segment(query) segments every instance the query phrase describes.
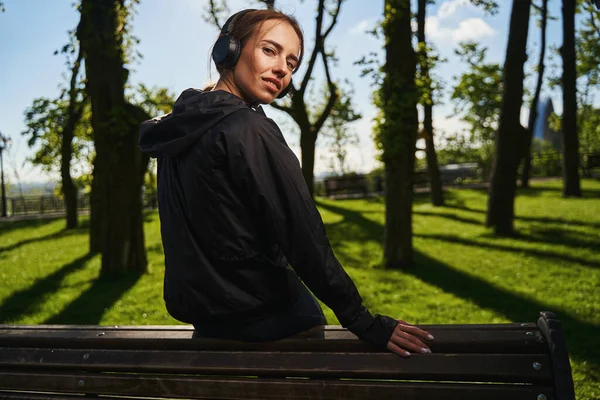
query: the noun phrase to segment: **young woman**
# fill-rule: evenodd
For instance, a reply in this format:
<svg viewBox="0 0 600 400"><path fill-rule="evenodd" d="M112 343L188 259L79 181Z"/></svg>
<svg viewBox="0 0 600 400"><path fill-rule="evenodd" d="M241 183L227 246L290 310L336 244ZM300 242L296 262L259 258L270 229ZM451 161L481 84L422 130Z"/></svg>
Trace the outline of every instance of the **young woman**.
<svg viewBox="0 0 600 400"><path fill-rule="evenodd" d="M426 332L405 322L379 315L374 316L364 307L357 289L334 255L325 232L323 223L304 181L298 160L288 146L277 125L264 114L260 104L268 104L285 94L302 60L304 46L302 30L294 18L275 10L245 10L232 16L225 24L213 50L213 56L220 78L211 90L188 89L178 98L172 113L144 122L141 127L140 148L158 159L158 201L165 260L164 297L168 311L174 318L195 325L195 337L213 337L252 341L277 340L326 323L320 306L304 284L335 313L341 324L363 339L389 349L402 356L408 356L409 352L430 353L425 341L434 339Z"/></svg>

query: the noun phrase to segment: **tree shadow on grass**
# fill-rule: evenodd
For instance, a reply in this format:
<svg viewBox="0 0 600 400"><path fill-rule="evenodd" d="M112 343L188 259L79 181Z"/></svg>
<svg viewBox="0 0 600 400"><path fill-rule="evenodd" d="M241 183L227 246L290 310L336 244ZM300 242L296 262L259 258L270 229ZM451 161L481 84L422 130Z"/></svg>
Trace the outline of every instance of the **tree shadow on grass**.
<svg viewBox="0 0 600 400"><path fill-rule="evenodd" d="M0 322L5 323L11 321L16 321L34 313L38 305L44 301L46 297L56 292L61 286L62 280L68 275L84 267L95 255L88 253L65 265L53 273L37 281L32 285L14 293L3 302L0 306Z"/></svg>
<svg viewBox="0 0 600 400"><path fill-rule="evenodd" d="M60 219L65 219L61 215L56 217L50 217L35 219L19 219L13 220L12 217L6 218L0 218L0 231L2 234L2 236L6 236L11 232L17 230L28 228L39 228L44 226L55 222Z"/></svg>
<svg viewBox="0 0 600 400"><path fill-rule="evenodd" d="M568 342L569 351L572 357L593 363L595 368L591 372L600 378L600 325L589 323L573 318L567 311L555 306L550 306L534 299L525 297L495 286L485 281L453 268L420 252L415 252L415 261L412 267L402 271L425 282L473 303L482 308L488 309L503 315L509 320L517 322L534 322L540 311L554 311L562 323Z"/></svg>
<svg viewBox="0 0 600 400"><path fill-rule="evenodd" d="M569 247L575 249L588 249L594 251L600 251L600 235L590 235L590 233L586 233L565 229L533 227L531 233L516 232L512 237L522 242L546 244L552 244ZM492 240L496 238L493 234L489 233L481 236Z"/></svg>
<svg viewBox="0 0 600 400"><path fill-rule="evenodd" d="M496 287L485 281L455 269L418 251L415 254L415 262L413 266L403 271L425 282L473 303L482 308L489 309L505 316L510 320L517 322L532 322L537 318L539 311L554 311L562 322L567 337L570 354L575 358L588 362L588 372L592 375L600 378L600 325L583 322L572 317L567 310L554 306L550 306L534 299L524 297L518 294ZM344 217L345 223L354 224L361 230L363 240L380 240L384 228L380 223L366 219L359 212L328 204L319 203L320 207ZM458 239L453 242L480 247L488 247L508 251L529 251L534 255L542 257L556 257L557 255L543 252L518 249L507 246L490 245L464 239ZM450 238L443 235L423 235L419 237L446 240ZM346 256L343 249L335 249L342 257ZM391 274L385 278L387 283L394 278ZM338 235L336 231L331 231L332 235ZM577 262L582 260L568 260L572 262ZM340 232L343 236L348 234ZM398 287L403 286L398 282Z"/></svg>
<svg viewBox="0 0 600 400"><path fill-rule="evenodd" d="M519 188L517 194L518 196L537 197L546 192L551 192L557 197L562 197L562 187L533 187L531 188L523 189ZM581 188L582 195L581 199L595 199L600 198L600 190L596 189L587 189Z"/></svg>
<svg viewBox="0 0 600 400"><path fill-rule="evenodd" d="M413 215L439 217L447 219L458 222L463 223L479 226L483 226L484 221L472 218L464 217L452 213L438 212L429 212L425 211L413 210Z"/></svg>
<svg viewBox="0 0 600 400"><path fill-rule="evenodd" d="M130 288L134 286L144 273L129 272L113 277L107 278L101 277L95 280L89 288L60 312L46 320L44 324L68 324L91 325L97 325L100 321L102 317Z"/></svg>
<svg viewBox="0 0 600 400"><path fill-rule="evenodd" d="M29 244L50 240L54 240L77 234L81 234L86 231L82 228L78 228L69 230L65 229L47 235L23 240L4 247L0 247L0 255L5 252L8 252Z"/></svg>
<svg viewBox="0 0 600 400"><path fill-rule="evenodd" d="M446 234L416 234L413 236L425 239L431 239L468 246L497 250L527 254L539 258L545 258L553 260L562 260L567 262L579 264L591 268L600 268L600 262L592 261L582 258L551 251L543 251L535 249L521 248L499 244L486 243Z"/></svg>
<svg viewBox="0 0 600 400"><path fill-rule="evenodd" d="M600 223L591 222L568 219L556 217L542 217L520 216L515 216L516 221L517 220L529 222L550 224L573 225L577 225L599 229L600 229ZM460 204L449 204L445 207L459 210L477 213L482 214L486 214L486 210L477 209Z"/></svg>

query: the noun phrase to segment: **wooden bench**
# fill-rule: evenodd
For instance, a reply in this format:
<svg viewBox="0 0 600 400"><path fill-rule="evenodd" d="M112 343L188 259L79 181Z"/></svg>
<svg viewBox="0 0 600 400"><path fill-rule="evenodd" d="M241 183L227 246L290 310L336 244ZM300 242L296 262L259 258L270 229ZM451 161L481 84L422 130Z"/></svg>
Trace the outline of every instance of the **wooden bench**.
<svg viewBox="0 0 600 400"><path fill-rule="evenodd" d="M591 154L587 155L587 160L585 166L585 175L588 176L592 177L592 173L591 171L596 168L600 168L600 153L596 153L598 154Z"/></svg>
<svg viewBox="0 0 600 400"><path fill-rule="evenodd" d="M324 180L325 195L328 197L340 194L359 194L365 197L369 191L369 183L367 177L363 175L352 175L354 176L328 178Z"/></svg>
<svg viewBox="0 0 600 400"><path fill-rule="evenodd" d="M552 313L542 313L537 323L525 323L486 325L422 325L437 338L432 345L433 355L413 355L408 359L374 349L340 327L328 326L285 340L267 343L230 342L221 340L192 339L192 329L184 326L141 326L119 327L95 326L0 326L0 399L81 399L83 395L113 400L121 396L142 398L233 399L479 399L491 400L500 399L558 400L575 399L568 355L560 323Z"/></svg>

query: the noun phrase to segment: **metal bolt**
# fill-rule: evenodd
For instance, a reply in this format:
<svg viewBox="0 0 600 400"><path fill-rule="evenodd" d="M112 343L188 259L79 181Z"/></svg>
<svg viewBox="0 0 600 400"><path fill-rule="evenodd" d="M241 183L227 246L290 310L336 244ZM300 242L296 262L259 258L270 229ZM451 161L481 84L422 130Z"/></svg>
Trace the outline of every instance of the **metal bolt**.
<svg viewBox="0 0 600 400"><path fill-rule="evenodd" d="M533 365L532 364L534 370L538 371L542 369L542 364L538 362L534 362Z"/></svg>
<svg viewBox="0 0 600 400"><path fill-rule="evenodd" d="M96 335L98 336L104 336L105 334L105 332L101 332Z"/></svg>
<svg viewBox="0 0 600 400"><path fill-rule="evenodd" d="M89 354L87 353L86 352L83 356L83 359L86 360L89 358Z"/></svg>
<svg viewBox="0 0 600 400"><path fill-rule="evenodd" d="M526 335L531 336L535 335L534 334L534 332L526 332Z"/></svg>
<svg viewBox="0 0 600 400"><path fill-rule="evenodd" d="M83 387L85 384L84 380L79 380L78 382L78 386L81 387Z"/></svg>
<svg viewBox="0 0 600 400"><path fill-rule="evenodd" d="M547 398L544 394L540 394L537 396L537 400L547 400Z"/></svg>

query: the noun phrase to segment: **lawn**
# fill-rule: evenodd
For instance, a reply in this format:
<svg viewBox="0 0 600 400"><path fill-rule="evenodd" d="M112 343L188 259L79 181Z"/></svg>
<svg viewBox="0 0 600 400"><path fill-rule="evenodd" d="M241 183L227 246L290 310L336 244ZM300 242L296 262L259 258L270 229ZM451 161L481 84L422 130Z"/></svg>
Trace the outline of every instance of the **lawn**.
<svg viewBox="0 0 600 400"><path fill-rule="evenodd" d="M407 271L385 270L381 267L384 209L383 198L337 201L322 199L317 200L336 254L354 280L371 310L417 323L474 323L535 322L540 310L556 312L563 323L572 363L578 399L600 399L600 181L583 180L583 199L562 199L560 181L536 183L532 189L518 191L515 225L519 235L514 238L495 238L484 224L487 195L483 190L453 190L446 192L446 207L431 207L427 195L416 196L414 211L415 264ZM65 232L63 219L51 219L0 223L0 274L4 284L0 289L0 323L19 324L61 323L84 324L173 324L178 322L167 315L162 299L163 258L157 212L146 214L145 230L150 272L142 275L130 274L118 280L97 280L100 257L87 255L87 220L83 219L83 228ZM338 323L332 311L325 309L329 323Z"/></svg>

